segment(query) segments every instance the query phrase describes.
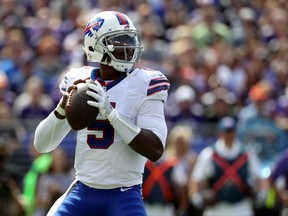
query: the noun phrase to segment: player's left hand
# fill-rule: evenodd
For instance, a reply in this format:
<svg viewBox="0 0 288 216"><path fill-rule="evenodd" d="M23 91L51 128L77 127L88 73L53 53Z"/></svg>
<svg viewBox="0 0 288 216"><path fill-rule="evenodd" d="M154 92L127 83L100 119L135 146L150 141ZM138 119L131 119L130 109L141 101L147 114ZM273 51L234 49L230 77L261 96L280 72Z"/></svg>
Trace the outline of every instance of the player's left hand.
<svg viewBox="0 0 288 216"><path fill-rule="evenodd" d="M100 83L96 80L95 81L88 84L88 89L86 93L88 95L95 99L97 101L89 100L87 102L90 106L97 107L99 110L100 115L104 118L107 119L108 115L112 112L113 109L107 96L103 88Z"/></svg>

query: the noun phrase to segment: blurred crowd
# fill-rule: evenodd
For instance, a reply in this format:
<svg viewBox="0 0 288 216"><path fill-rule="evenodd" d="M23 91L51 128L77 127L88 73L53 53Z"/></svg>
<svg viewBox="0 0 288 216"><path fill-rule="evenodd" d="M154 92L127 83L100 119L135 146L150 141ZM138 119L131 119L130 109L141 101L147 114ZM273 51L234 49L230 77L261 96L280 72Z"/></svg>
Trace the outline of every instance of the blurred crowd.
<svg viewBox="0 0 288 216"><path fill-rule="evenodd" d="M165 111L169 133L173 133L173 129L184 125L189 127L190 131L185 133L189 154L183 163L191 173L198 154L206 147L215 143L217 139L216 125L224 116L231 116L238 121L237 133L240 140L249 151L254 151L259 157L262 165L261 176L268 178L279 154L287 148L288 108L288 2L284 0L113 0L20 0L0 0L0 182L6 182L0 185L0 213L11 211L9 215L24 215L21 209L29 203L29 208L25 207L26 215L43 215L53 200L63 192L73 177L72 170L73 163L66 152L56 152L51 155L38 155L32 147L33 131L38 123L52 111L61 97L58 86L63 74L72 67L80 67L88 64L82 47L83 31L87 21L96 13L103 10L117 10L125 13L130 17L141 32L144 49L139 67L147 67L161 71L167 76L171 83L168 100L165 106ZM177 171L173 178L176 182L180 182L179 191L187 191L189 176ZM288 204L288 191L282 197L281 208ZM52 164L60 161L64 160L61 167ZM185 199L184 206L190 205L189 198ZM11 199L17 200L16 204L10 203ZM36 185L43 185L40 191ZM277 205L271 204L270 209ZM284 190L286 186L279 187Z"/></svg>

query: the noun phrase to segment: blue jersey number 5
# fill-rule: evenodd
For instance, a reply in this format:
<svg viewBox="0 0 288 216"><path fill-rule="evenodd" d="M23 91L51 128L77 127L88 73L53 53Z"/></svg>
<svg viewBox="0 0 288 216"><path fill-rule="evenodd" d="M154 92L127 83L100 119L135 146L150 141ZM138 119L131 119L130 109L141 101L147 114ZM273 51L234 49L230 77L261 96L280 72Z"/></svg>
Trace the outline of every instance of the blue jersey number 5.
<svg viewBox="0 0 288 216"><path fill-rule="evenodd" d="M90 147L92 149L107 149L113 144L114 140L114 128L113 128L108 120L95 120L88 128L88 130L93 131L100 133L100 135L101 137L96 137L96 135L95 134L91 134L87 136L87 143ZM102 132L102 136L101 135Z"/></svg>
<svg viewBox="0 0 288 216"><path fill-rule="evenodd" d="M114 128L113 128L108 120L95 120L87 129L91 131L94 131L99 133L102 134L101 138L97 137L96 136L95 134L91 134L87 136L87 143L91 149L107 149L113 144L114 140ZM111 106L114 108L116 107L116 103L115 102L111 102Z"/></svg>

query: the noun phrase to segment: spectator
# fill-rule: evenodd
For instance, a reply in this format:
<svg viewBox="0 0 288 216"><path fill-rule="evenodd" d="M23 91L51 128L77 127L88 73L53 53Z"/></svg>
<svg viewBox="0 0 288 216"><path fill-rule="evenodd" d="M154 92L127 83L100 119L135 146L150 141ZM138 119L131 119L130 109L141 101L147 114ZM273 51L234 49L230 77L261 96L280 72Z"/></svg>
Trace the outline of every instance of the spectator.
<svg viewBox="0 0 288 216"><path fill-rule="evenodd" d="M64 63L62 58L59 58L60 48L60 43L56 38L51 35L46 35L48 36L44 36L40 39L39 44L37 47L38 55L39 55L37 59L35 61L35 66L36 74L42 78L42 80L45 80L45 83L43 83L44 91L49 91L57 80L59 75L63 70L65 67Z"/></svg>
<svg viewBox="0 0 288 216"><path fill-rule="evenodd" d="M24 203L23 198L21 194L21 185L24 173L25 173L26 164L22 163L22 164L15 161L20 158L14 158L16 151L21 148L21 142L25 131L19 123L14 117L11 112L11 109L9 105L6 101L1 101L0 104L0 215L24 215Z"/></svg>
<svg viewBox="0 0 288 216"><path fill-rule="evenodd" d="M20 65L23 61L24 60L34 55L31 49L25 41L25 36L23 32L18 29L14 29L12 30L7 32L6 43L4 47L2 49L0 55L1 55L0 62L0 70L5 72L8 78L9 82L10 83L14 83L14 82L21 73L20 70Z"/></svg>
<svg viewBox="0 0 288 216"><path fill-rule="evenodd" d="M196 123L194 122L199 122L203 121L202 117L201 116L201 107L195 107L196 95L195 91L190 85L184 84L183 84L176 89L175 93L170 96L167 103L166 108L166 119L168 122L168 129L169 127L169 122L171 126L172 125L183 124L192 125ZM193 109L194 107L198 109Z"/></svg>
<svg viewBox="0 0 288 216"><path fill-rule="evenodd" d="M226 51L223 63L218 65L216 72L216 78L218 83L223 87L225 87L231 91L235 94L239 96L242 95L245 89L246 82L247 78L247 76L246 72L241 64L241 57L239 53L234 50L233 51L229 50L230 51Z"/></svg>
<svg viewBox="0 0 288 216"><path fill-rule="evenodd" d="M282 213L281 212L281 216L283 216L287 215L288 211L288 172L287 165L286 165L288 161L288 149L281 154L279 159L277 160L273 169L270 178L272 185L276 190L281 206L280 208ZM277 213L277 209L274 209L275 213Z"/></svg>
<svg viewBox="0 0 288 216"><path fill-rule="evenodd" d="M49 95L44 92L43 80L37 77L33 76L27 82L25 87L25 91L23 93L16 97L13 107L13 111L16 117L20 119L28 130L31 128L35 128L38 123L49 114L49 112L53 109L54 105L53 101Z"/></svg>
<svg viewBox="0 0 288 216"><path fill-rule="evenodd" d="M282 129L283 131L288 132L288 97L285 95L283 95L279 97L277 101L277 111L274 117L274 121L278 127Z"/></svg>
<svg viewBox="0 0 288 216"><path fill-rule="evenodd" d="M221 119L218 124L219 139L216 142L214 146L206 147L198 156L192 175L190 187L190 197L194 206L198 208L203 208L204 211L203 216L229 216L233 215L246 216L254 216L252 198L255 193L257 193L257 189L260 179L260 165L257 156L252 154L251 152L244 152L242 144L236 139L236 123L233 118L228 116Z"/></svg>
<svg viewBox="0 0 288 216"><path fill-rule="evenodd" d="M167 52L167 51L162 50L168 47L165 41L157 37L163 30L159 24L159 23L154 20L150 19L149 19L143 23L141 32L142 36L143 44L145 48L142 55L143 60L150 61L154 62L154 64L160 62L163 58Z"/></svg>
<svg viewBox="0 0 288 216"><path fill-rule="evenodd" d="M85 27L88 15L83 12L82 13L82 14L78 16L76 20L75 21L75 29L71 32L70 32L64 37L63 42L63 49L65 61L69 63L69 67L78 67L81 65L86 64L86 58L84 50L82 48L82 38L83 30Z"/></svg>
<svg viewBox="0 0 288 216"><path fill-rule="evenodd" d="M219 56L214 48L210 47L211 48L203 49L199 50L199 56L198 54L199 59L196 77L192 80L192 84L199 94L202 94L216 87L217 87L217 82L214 82L210 80L213 79L217 69L220 60Z"/></svg>
<svg viewBox="0 0 288 216"><path fill-rule="evenodd" d="M45 173L40 176L37 186L36 203L37 208L34 215L41 216L46 215L48 211L54 202L62 195L72 182L74 179L74 174L70 164L67 156L63 149L59 148L52 152L52 163L49 170Z"/></svg>
<svg viewBox="0 0 288 216"><path fill-rule="evenodd" d="M178 80L179 78L183 82L193 83L194 80L196 75L197 75L196 66L197 65L196 60L197 52L195 52L193 44L190 37L189 38L189 33L184 33L190 30L190 26L179 26L175 31L173 40L170 44L169 53L171 58L177 59L177 61L179 69L177 69Z"/></svg>
<svg viewBox="0 0 288 216"><path fill-rule="evenodd" d="M218 16L218 12L212 4L206 3L200 4L199 10L199 14L202 18L199 23L196 24L191 30L194 43L199 47L205 47L210 45L216 40L220 39L224 41L226 42L224 43L230 44L232 40L231 39L231 34L229 29L228 26L221 22Z"/></svg>
<svg viewBox="0 0 288 216"><path fill-rule="evenodd" d="M267 106L270 105L267 103L270 98L271 91L271 87L269 83L265 81L261 81L253 86L249 92L249 95L250 103L240 109L238 114L238 118L241 123L244 123L251 118L256 117L271 117L271 107Z"/></svg>
<svg viewBox="0 0 288 216"><path fill-rule="evenodd" d="M22 182L24 174L27 172L27 167L29 167L29 160L23 160L22 154L25 157L22 153L23 152L22 143L26 135L26 131L19 121L14 117L8 104L4 102L0 102L0 138L5 144L6 157L6 161L5 168L8 173L9 171L9 176L13 179L19 188L22 188Z"/></svg>
<svg viewBox="0 0 288 216"><path fill-rule="evenodd" d="M205 107L205 111L206 121L204 122L216 124L220 119L228 115L233 116L235 115L236 111L236 97L233 93L222 87L218 87L209 92L204 93L201 98L201 102Z"/></svg>
<svg viewBox="0 0 288 216"><path fill-rule="evenodd" d="M24 203L23 198L22 198L20 189L14 179L12 178L11 177L9 172L7 172L6 165L6 161L7 157L9 154L9 152L7 152L7 146L4 140L0 138L0 215L23 215L24 213Z"/></svg>
<svg viewBox="0 0 288 216"><path fill-rule="evenodd" d="M12 91L9 88L9 81L7 75L3 72L0 71L0 101L8 104L10 108L13 106L14 101L16 97L16 94Z"/></svg>
<svg viewBox="0 0 288 216"><path fill-rule="evenodd" d="M29 79L30 78L35 75L35 70L33 65L33 61L34 62L32 58L30 58L22 61L19 65L19 72L20 72L10 85L10 89L15 93L18 95L25 91L25 85Z"/></svg>
<svg viewBox="0 0 288 216"><path fill-rule="evenodd" d="M157 161L158 162L153 162L148 160L145 166L143 177L143 196L146 212L147 210L147 215L152 216L159 216L157 215L166 216L173 216L176 208L177 198L176 193L176 189L172 179L172 171L174 167L177 162L177 159L173 157L169 158L164 158L164 157Z"/></svg>
<svg viewBox="0 0 288 216"><path fill-rule="evenodd" d="M171 130L168 136L168 147L166 151L167 157L175 157L177 161L172 171L172 181L175 188L176 195L177 199L176 206L176 216L187 216L193 213L193 209L190 207L188 195L188 185L190 178L196 159L196 155L191 150L191 144L193 140L193 135L192 128L186 126L178 125Z"/></svg>
<svg viewBox="0 0 288 216"><path fill-rule="evenodd" d="M47 172L51 166L52 162L52 155L47 153L48 154L39 154L34 147L33 143L33 139L31 139L29 145L30 155L32 159L32 163L30 168L24 177L23 184L23 194L25 201L25 215L27 216L31 216L35 213L34 212L37 207L36 202L36 193L40 175Z"/></svg>

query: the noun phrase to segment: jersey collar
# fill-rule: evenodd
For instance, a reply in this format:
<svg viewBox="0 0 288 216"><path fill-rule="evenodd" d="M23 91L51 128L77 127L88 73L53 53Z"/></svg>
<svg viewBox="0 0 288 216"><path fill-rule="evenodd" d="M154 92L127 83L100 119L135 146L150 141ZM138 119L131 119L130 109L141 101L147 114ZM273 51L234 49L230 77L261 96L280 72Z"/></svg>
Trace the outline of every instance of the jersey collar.
<svg viewBox="0 0 288 216"><path fill-rule="evenodd" d="M119 83L128 76L127 75L126 73L123 73L123 75L114 80L109 82L104 82L106 81L102 79L99 74L100 73L100 69L98 68L96 68L91 71L91 75L90 76L92 80L97 80L106 90L107 91Z"/></svg>

